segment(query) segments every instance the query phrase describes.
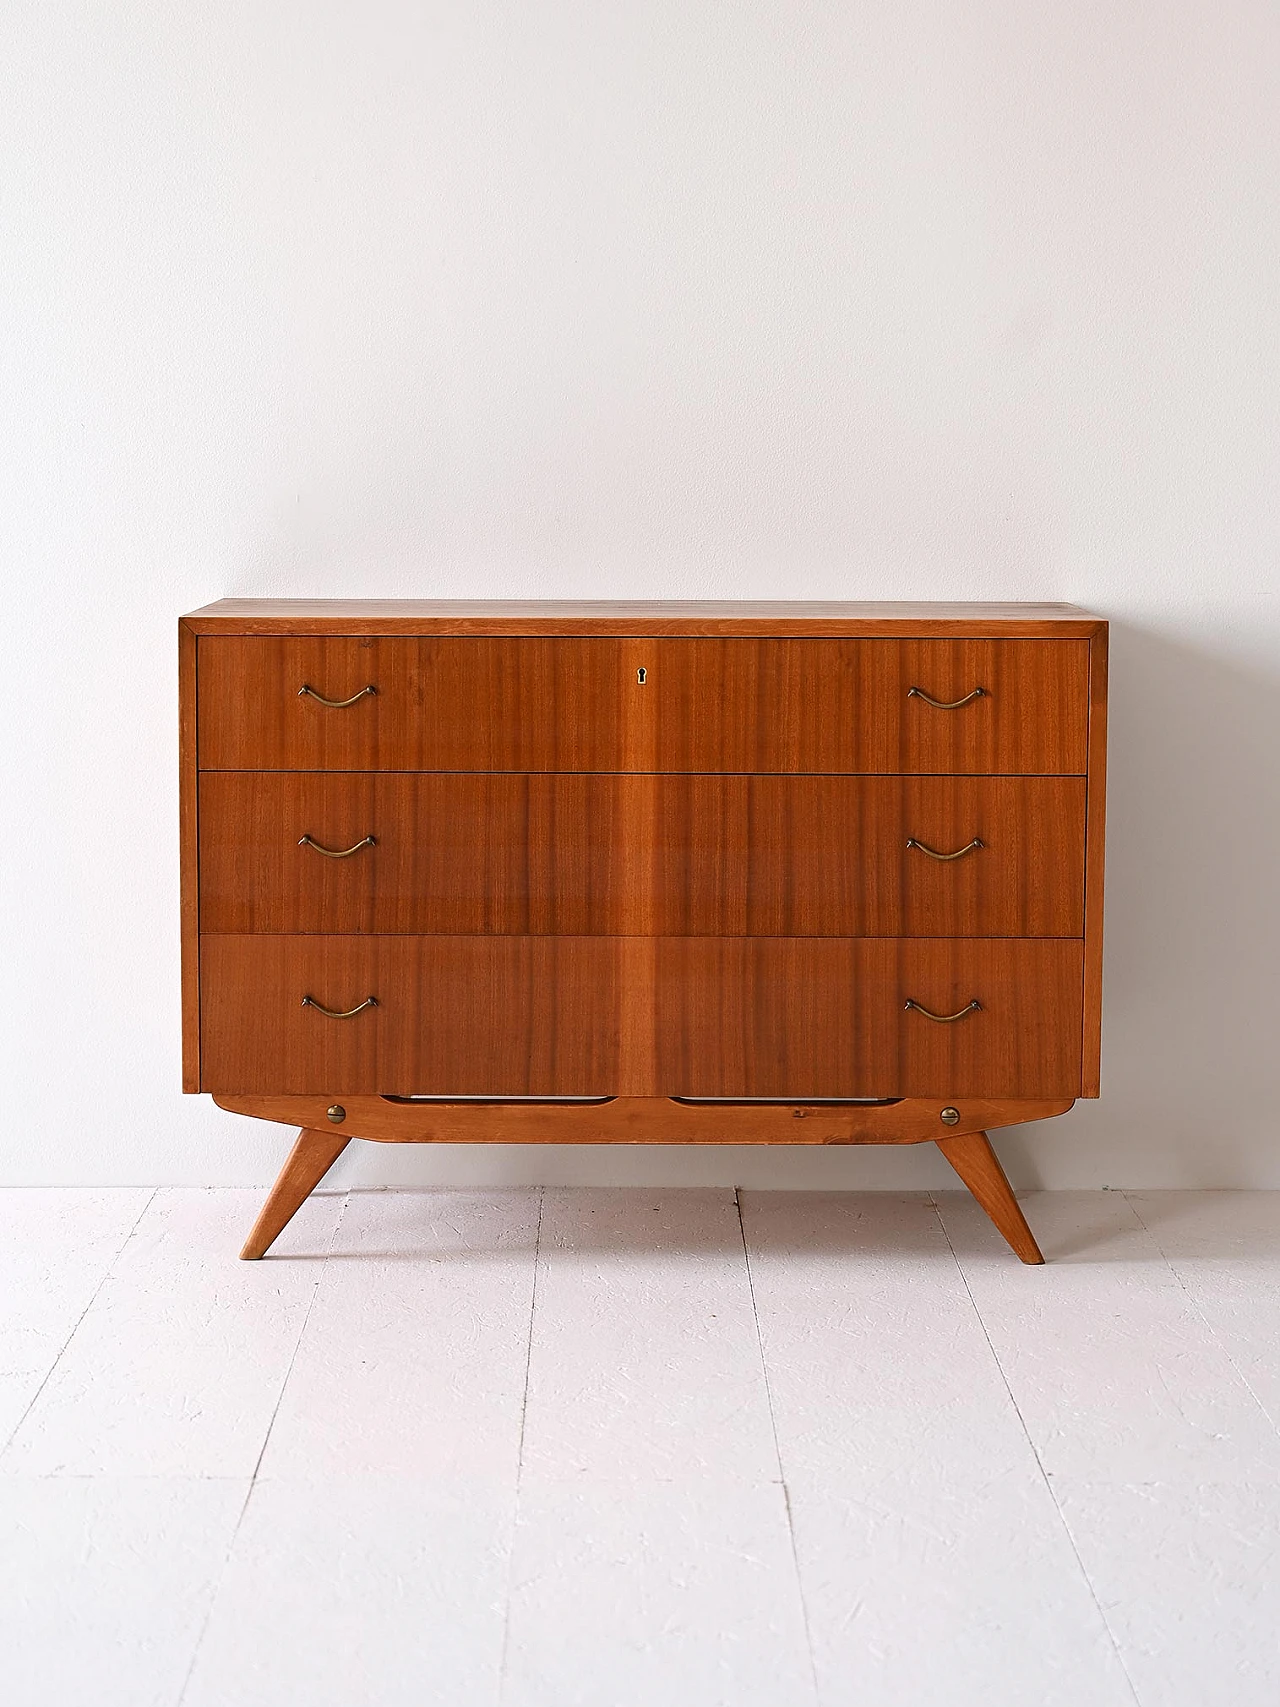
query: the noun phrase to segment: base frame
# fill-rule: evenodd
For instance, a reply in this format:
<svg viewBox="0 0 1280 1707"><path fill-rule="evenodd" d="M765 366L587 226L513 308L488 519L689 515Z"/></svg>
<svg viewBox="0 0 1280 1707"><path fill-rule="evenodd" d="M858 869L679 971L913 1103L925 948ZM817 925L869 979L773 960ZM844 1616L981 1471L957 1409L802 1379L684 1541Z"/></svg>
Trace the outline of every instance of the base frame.
<svg viewBox="0 0 1280 1707"><path fill-rule="evenodd" d="M1044 1260L987 1136L988 1130L1057 1116L1071 1109L1074 1099L1051 1101L907 1098L872 1103L774 1102L636 1097L584 1100L426 1100L355 1094L335 1099L316 1095L218 1094L213 1101L227 1111L300 1127L298 1138L241 1254L247 1260L260 1259L353 1137L390 1143L486 1143L781 1144L796 1145L907 1144L934 1141L1018 1257L1030 1265Z"/></svg>

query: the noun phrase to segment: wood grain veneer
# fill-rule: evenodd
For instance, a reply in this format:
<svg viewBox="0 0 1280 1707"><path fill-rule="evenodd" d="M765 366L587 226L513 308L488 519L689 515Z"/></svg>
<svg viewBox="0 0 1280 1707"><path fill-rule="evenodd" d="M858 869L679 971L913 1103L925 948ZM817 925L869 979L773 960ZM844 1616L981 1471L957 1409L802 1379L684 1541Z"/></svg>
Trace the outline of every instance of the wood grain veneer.
<svg viewBox="0 0 1280 1707"><path fill-rule="evenodd" d="M1083 778L1023 778L207 772L200 779L201 927L207 932L345 932L391 934L1081 936L1084 904L1085 783ZM958 859L940 860L907 844L910 837L941 853L983 843ZM358 851L337 859L301 842L307 834L331 853Z"/></svg>
<svg viewBox="0 0 1280 1707"><path fill-rule="evenodd" d="M344 1093L339 1126L332 1126L329 1097L270 1093L216 1094L217 1106L260 1119L391 1143L439 1142L549 1144L586 1143L813 1146L916 1143L1050 1118L1070 1110L1071 1098L1028 1101L970 1098L893 1099L887 1102L715 1101L626 1096L578 1101L413 1100Z"/></svg>
<svg viewBox="0 0 1280 1707"><path fill-rule="evenodd" d="M1100 1096L1103 950L1103 908L1107 751L1108 632L1105 627L1090 641L1089 716L1089 751L1086 836L1086 885L1083 1040L1081 1096L1091 1099Z"/></svg>
<svg viewBox="0 0 1280 1707"><path fill-rule="evenodd" d="M1055 940L696 938L665 938L656 943L656 1082L692 1096L999 1096L1048 1099L1078 1094L1080 1057L1081 945ZM982 1010L953 1023L938 1023L904 1007L909 997L940 1014L955 1013L976 998Z"/></svg>
<svg viewBox="0 0 1280 1707"><path fill-rule="evenodd" d="M368 1091L410 1093L432 1088L455 1094L608 1095L616 1086L619 1058L617 1027L623 969L615 938L272 936L206 936L202 943L202 1008L204 1089L219 1091ZM351 1008L372 994L379 1004L349 1020L335 1020L301 1004L304 994L335 1010Z"/></svg>
<svg viewBox="0 0 1280 1707"><path fill-rule="evenodd" d="M223 599L189 614L182 620L197 634L302 634L653 635L835 634L844 635L991 635L1091 638L1107 626L1097 615L1070 604L1022 602L699 601L500 601L293 599Z"/></svg>
<svg viewBox="0 0 1280 1707"><path fill-rule="evenodd" d="M182 1090L188 1094L200 1091L199 934L200 897L197 744L197 671L198 643L194 630L185 622L179 625L179 798Z"/></svg>
<svg viewBox="0 0 1280 1707"><path fill-rule="evenodd" d="M259 1257L351 1135L393 1141L937 1142L1024 1262L1041 1260L985 1129L1059 1113L1099 1090L1107 656L1106 622L1070 605L873 605L839 602L225 601L182 618L179 640L183 1083L249 1115L298 1122L304 1132L244 1251ZM503 1104L510 1096L595 1101ZM418 1094L483 1102L396 1102Z"/></svg>
<svg viewBox="0 0 1280 1707"><path fill-rule="evenodd" d="M199 760L202 769L344 769L498 771L648 771L804 773L1084 774L1087 766L1089 645L1084 641L896 639L583 639L224 637L200 641ZM299 691L306 685L334 702L375 690L336 710ZM940 710L911 689L945 702L981 694L958 710Z"/></svg>
<svg viewBox="0 0 1280 1707"><path fill-rule="evenodd" d="M1081 947L1070 940L268 936L207 936L202 943L205 1088L220 1092L691 1096L787 1097L1002 1096L1021 1099L1070 1098L1080 1082ZM908 997L945 1014L976 998L982 1011L945 1025L904 1008ZM350 1020L334 1020L301 1003L305 994L338 1011L374 997L378 1003Z"/></svg>

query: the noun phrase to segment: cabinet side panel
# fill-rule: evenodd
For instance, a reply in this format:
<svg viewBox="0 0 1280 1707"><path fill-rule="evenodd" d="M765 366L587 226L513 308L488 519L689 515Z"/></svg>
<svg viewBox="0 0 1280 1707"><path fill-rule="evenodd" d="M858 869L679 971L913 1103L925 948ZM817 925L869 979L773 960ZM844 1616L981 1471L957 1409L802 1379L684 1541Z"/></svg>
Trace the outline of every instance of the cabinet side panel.
<svg viewBox="0 0 1280 1707"><path fill-rule="evenodd" d="M1103 916L1108 670L1108 634L1105 628L1090 641L1090 692L1086 822L1086 870L1082 1097L1095 1099L1100 1093L1103 945Z"/></svg>
<svg viewBox="0 0 1280 1707"><path fill-rule="evenodd" d="M198 783L196 730L198 641L195 633L183 620L179 625L179 767L180 907L182 1032L182 1090L191 1094L200 1090L198 821Z"/></svg>

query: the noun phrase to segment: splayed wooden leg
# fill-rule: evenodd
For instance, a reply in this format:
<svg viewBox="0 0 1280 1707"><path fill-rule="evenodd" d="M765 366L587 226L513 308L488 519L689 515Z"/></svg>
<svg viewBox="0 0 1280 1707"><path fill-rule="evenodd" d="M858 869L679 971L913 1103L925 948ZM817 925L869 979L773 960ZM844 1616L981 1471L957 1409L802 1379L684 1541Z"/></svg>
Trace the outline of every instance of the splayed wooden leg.
<svg viewBox="0 0 1280 1707"><path fill-rule="evenodd" d="M350 1142L349 1136L303 1128L300 1132L293 1148L281 1171L241 1253L242 1260L260 1259Z"/></svg>
<svg viewBox="0 0 1280 1707"><path fill-rule="evenodd" d="M979 1131L937 1140L938 1147L970 1192L1023 1263L1034 1265L1045 1262L985 1132Z"/></svg>

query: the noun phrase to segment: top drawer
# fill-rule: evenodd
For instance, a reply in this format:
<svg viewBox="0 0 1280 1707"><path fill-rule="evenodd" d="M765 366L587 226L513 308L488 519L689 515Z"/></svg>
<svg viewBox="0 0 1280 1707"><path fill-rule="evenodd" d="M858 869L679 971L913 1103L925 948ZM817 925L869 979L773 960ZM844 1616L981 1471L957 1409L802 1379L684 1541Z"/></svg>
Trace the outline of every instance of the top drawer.
<svg viewBox="0 0 1280 1707"><path fill-rule="evenodd" d="M200 638L198 658L199 766L208 770L295 769L497 771L644 771L774 773L1084 774L1087 765L1088 641L1023 639L667 639L403 637L212 637Z"/></svg>

